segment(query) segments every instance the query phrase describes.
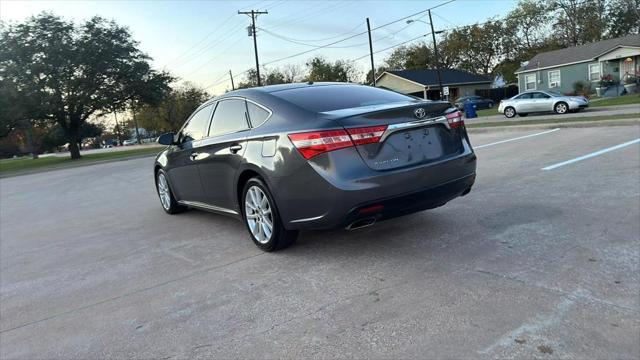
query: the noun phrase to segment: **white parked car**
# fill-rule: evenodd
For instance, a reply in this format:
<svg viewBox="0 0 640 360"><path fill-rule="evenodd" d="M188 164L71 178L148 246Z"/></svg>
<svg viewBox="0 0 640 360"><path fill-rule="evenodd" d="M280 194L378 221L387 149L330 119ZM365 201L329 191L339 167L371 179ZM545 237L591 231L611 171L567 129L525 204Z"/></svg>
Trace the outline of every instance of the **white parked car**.
<svg viewBox="0 0 640 360"><path fill-rule="evenodd" d="M554 112L558 114L579 111L589 106L589 101L585 97L579 96L568 96L552 91L528 91L519 94L509 99L503 100L499 103L498 111L503 114L508 118L514 117L515 115L526 116L530 113L541 112Z"/></svg>
<svg viewBox="0 0 640 360"><path fill-rule="evenodd" d="M135 139L128 139L123 141L123 146L125 146L136 145L137 144L137 140Z"/></svg>

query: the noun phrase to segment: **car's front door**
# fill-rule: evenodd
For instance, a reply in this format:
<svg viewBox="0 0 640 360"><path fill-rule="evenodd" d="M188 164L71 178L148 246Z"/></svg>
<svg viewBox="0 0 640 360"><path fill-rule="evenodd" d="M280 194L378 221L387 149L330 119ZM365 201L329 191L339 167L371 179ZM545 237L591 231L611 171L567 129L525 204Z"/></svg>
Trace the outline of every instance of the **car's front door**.
<svg viewBox="0 0 640 360"><path fill-rule="evenodd" d="M246 139L249 126L247 115L246 101L241 98L231 98L218 101L208 132L208 137L201 142L200 157L197 161L207 203L221 211L236 211L236 199L237 195L234 190L237 171L243 159L244 152L246 148Z"/></svg>
<svg viewBox="0 0 640 360"><path fill-rule="evenodd" d="M204 193L198 170L196 158L198 152L201 146L202 140L205 136L211 117L213 105L208 105L201 108L194 113L183 127L178 136L177 143L171 152L167 154L168 161L171 165L168 170L168 174L171 185L177 199L181 201L200 202L204 201Z"/></svg>
<svg viewBox="0 0 640 360"><path fill-rule="evenodd" d="M532 105L533 111L540 112L551 111L553 106L553 99L548 95L542 92L533 92L532 95Z"/></svg>

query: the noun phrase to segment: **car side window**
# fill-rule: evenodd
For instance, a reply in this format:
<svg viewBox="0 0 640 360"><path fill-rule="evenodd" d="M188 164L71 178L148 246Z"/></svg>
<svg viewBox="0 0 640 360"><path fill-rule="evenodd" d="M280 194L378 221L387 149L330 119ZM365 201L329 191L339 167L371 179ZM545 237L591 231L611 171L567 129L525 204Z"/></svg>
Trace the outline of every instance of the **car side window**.
<svg viewBox="0 0 640 360"><path fill-rule="evenodd" d="M252 127L258 126L264 122L270 116L270 112L263 108L251 102L247 101L247 106L249 118Z"/></svg>
<svg viewBox="0 0 640 360"><path fill-rule="evenodd" d="M228 99L219 101L214 113L210 128L209 129L209 136L216 136L239 131L248 129L247 116L247 110L245 100L239 99Z"/></svg>
<svg viewBox="0 0 640 360"><path fill-rule="evenodd" d="M179 143L185 143L191 141L196 141L201 139L205 137L208 124L211 117L212 105L209 105L202 108L195 113L190 119L186 125L182 130L180 134Z"/></svg>
<svg viewBox="0 0 640 360"><path fill-rule="evenodd" d="M549 99L547 98L551 97L546 94L539 92L535 92L537 93L533 93L533 98L536 99Z"/></svg>
<svg viewBox="0 0 640 360"><path fill-rule="evenodd" d="M518 99L530 99L532 98L532 94L530 93L524 93L526 94L522 94L515 98Z"/></svg>

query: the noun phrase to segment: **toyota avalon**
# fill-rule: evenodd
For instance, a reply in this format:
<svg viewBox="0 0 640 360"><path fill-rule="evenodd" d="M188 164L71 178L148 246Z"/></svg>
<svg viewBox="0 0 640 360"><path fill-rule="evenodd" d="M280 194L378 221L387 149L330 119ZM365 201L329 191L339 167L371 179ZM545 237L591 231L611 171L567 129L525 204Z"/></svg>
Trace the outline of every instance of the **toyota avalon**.
<svg viewBox="0 0 640 360"><path fill-rule="evenodd" d="M475 180L476 160L460 112L448 102L423 100L375 87L341 83L304 83L276 85L232 91L203 103L189 118L179 132L161 135L157 142L167 146L156 158L154 171L157 190L163 210L171 215L187 208L195 208L233 216L243 221L254 243L264 251L281 249L291 244L301 229L359 228L372 225L378 221L441 206L455 198L468 194Z"/></svg>

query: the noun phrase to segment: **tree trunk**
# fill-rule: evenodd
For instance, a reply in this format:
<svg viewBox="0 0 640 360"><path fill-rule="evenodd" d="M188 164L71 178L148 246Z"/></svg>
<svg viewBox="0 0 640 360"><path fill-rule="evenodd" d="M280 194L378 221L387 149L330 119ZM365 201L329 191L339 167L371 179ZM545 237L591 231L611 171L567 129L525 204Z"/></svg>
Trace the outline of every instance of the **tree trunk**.
<svg viewBox="0 0 640 360"><path fill-rule="evenodd" d="M79 159L81 158L79 142L81 141L80 136L80 130L77 128L70 128L67 132L67 137L69 141L69 151L72 159Z"/></svg>
<svg viewBox="0 0 640 360"><path fill-rule="evenodd" d="M114 116L116 125L116 129L118 141L118 145L122 145L123 142L121 134L121 130L118 121L117 116L117 112L115 111L113 112Z"/></svg>
<svg viewBox="0 0 640 360"><path fill-rule="evenodd" d="M33 133L33 125L30 120L25 120L23 124L23 127L25 131L27 146L31 155L32 159L38 159L38 153L35 144Z"/></svg>

